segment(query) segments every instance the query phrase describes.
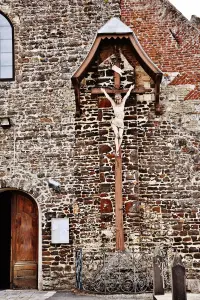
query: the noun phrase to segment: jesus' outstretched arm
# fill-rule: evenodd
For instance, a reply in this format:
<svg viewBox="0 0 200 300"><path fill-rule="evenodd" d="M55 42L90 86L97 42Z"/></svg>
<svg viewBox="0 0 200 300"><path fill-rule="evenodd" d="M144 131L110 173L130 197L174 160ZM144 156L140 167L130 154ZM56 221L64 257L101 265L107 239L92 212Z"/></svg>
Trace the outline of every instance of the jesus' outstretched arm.
<svg viewBox="0 0 200 300"><path fill-rule="evenodd" d="M124 97L122 101L122 102L125 106L125 103L128 98L129 97L132 90L132 88L133 90L135 85L131 85L128 91Z"/></svg>
<svg viewBox="0 0 200 300"><path fill-rule="evenodd" d="M107 99L111 102L112 107L116 106L116 104L114 100L110 97L104 88L101 88L101 90L104 94Z"/></svg>

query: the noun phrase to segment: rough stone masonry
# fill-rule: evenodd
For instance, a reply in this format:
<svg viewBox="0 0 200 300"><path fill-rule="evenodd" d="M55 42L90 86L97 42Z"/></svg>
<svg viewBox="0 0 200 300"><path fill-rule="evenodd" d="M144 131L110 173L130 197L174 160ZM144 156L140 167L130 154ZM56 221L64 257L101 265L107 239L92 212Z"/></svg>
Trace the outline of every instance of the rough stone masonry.
<svg viewBox="0 0 200 300"><path fill-rule="evenodd" d="M43 289L66 288L70 286L70 275L74 283L74 249L80 233L76 227L77 219L73 214L73 202L77 192L74 188L74 159L75 125L74 117L75 113L74 93L71 89L71 77L76 68L83 60L95 36L97 29L113 16L119 16L119 1L114 1L107 3L100 1L44 1L40 3L36 1L15 1L0 1L0 9L12 21L14 28L15 60L15 82L0 82L0 111L1 116L5 115L10 117L12 124L12 128L4 130L0 129L0 164L1 188L10 187L23 190L32 196L40 205L42 213L42 249ZM53 246L50 242L50 221L52 217L63 217L70 216L70 245ZM48 178L53 178L61 183L61 194L54 192L48 187Z"/></svg>
<svg viewBox="0 0 200 300"><path fill-rule="evenodd" d="M200 241L199 229L200 223L200 152L199 119L200 103L197 85L199 81L196 60L199 54L199 31L166 1L162 0L146 1L131 0L127 1L59 0L45 0L41 3L33 0L0 0L0 10L8 16L14 27L15 71L15 80L11 82L0 82L0 115L10 116L12 124L10 129L0 129L0 180L1 188L11 188L23 190L30 195L39 203L42 217L42 283L44 289L61 289L73 287L75 278L74 250L80 246L86 251L98 251L103 248L113 252L115 247L114 184L114 136L110 126L112 108L104 106L105 99L101 97L91 97L90 88L97 84L102 86L113 77L103 64L97 71L95 63L81 84L81 99L82 113L80 117L75 117L75 99L70 80L73 73L82 62L90 49L97 30L112 17L121 17L123 22L132 28L147 53L164 74L161 92L161 115L155 115L153 94L131 96L125 108L125 128L122 146L123 156L123 186L125 242L127 249L153 247L161 243L180 252L186 264L189 288L199 279L200 261L199 245ZM51 245L51 217L66 217L70 217L70 245ZM127 74L121 83L125 85L134 81L147 87L153 88L153 82L138 63L133 71L125 61ZM61 183L61 193L56 193L48 187L48 178L53 178Z"/></svg>

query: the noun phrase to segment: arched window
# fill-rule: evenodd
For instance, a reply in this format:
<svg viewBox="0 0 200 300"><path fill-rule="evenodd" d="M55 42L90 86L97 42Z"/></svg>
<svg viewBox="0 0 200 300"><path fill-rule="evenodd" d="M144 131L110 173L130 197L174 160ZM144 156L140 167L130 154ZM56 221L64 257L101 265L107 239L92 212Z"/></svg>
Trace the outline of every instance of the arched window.
<svg viewBox="0 0 200 300"><path fill-rule="evenodd" d="M14 77L14 65L13 36L13 27L10 21L0 12L0 80L12 80Z"/></svg>

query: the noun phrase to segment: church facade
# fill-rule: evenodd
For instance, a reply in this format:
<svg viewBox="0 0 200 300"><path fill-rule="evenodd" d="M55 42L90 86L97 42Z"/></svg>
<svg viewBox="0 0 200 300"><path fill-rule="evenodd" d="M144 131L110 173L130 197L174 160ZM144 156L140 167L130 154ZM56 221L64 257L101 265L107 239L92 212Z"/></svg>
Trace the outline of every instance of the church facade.
<svg viewBox="0 0 200 300"><path fill-rule="evenodd" d="M0 221L4 247L0 249L1 277L5 277L0 288L68 289L75 285L75 250L81 247L85 253L90 252L136 249L140 252L162 246L180 254L187 268L187 289L198 288L200 277L200 130L199 50L200 34L198 27L198 18L190 22L166 0L148 1L144 0L74 1L67 0L63 1L45 0L42 5L36 1L0 0L0 7L0 95ZM127 97L125 107L120 113L122 133L120 176L116 171L116 136L110 121L117 116L108 98L115 99L115 94L127 95L130 86L134 86ZM116 244L116 233L120 227L123 240ZM120 198L121 203L117 214L116 201ZM121 196L115 196L117 188ZM107 98L101 88L107 92Z"/></svg>

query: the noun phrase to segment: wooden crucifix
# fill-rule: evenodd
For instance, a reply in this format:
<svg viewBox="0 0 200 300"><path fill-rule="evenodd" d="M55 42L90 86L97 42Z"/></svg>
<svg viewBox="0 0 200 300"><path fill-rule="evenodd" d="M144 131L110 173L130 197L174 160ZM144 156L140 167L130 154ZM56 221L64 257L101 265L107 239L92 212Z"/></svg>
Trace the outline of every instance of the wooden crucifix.
<svg viewBox="0 0 200 300"><path fill-rule="evenodd" d="M116 250L121 251L125 251L124 241L123 218L123 210L122 187L122 167L121 144L123 135L124 125L124 109L125 103L130 94L134 87L134 84L127 90L120 90L120 72L114 71L119 69L119 62L117 62L115 66L117 68L113 68L114 72L114 89L110 90L115 94L115 101L109 96L106 90L102 88L100 89L96 89L92 90L92 93L97 94L102 94L102 92L111 103L114 111L114 117L111 122L111 125L113 129L115 136L116 153L115 158L115 200L116 232ZM125 93L126 93L124 97L121 97L121 93Z"/></svg>
<svg viewBox="0 0 200 300"><path fill-rule="evenodd" d="M116 250L123 251L125 250L124 239L123 218L123 208L122 187L122 165L121 146L122 138L121 136L120 144L118 144L119 149L117 150L116 148L116 154L119 154L115 156L115 211L116 221L115 219L116 225ZM115 71L114 74L114 85L116 89L120 89L120 75L119 73ZM117 67L119 67L119 62L117 62ZM125 103L126 99L124 102L124 106L126 104ZM123 131L122 134L123 136Z"/></svg>

